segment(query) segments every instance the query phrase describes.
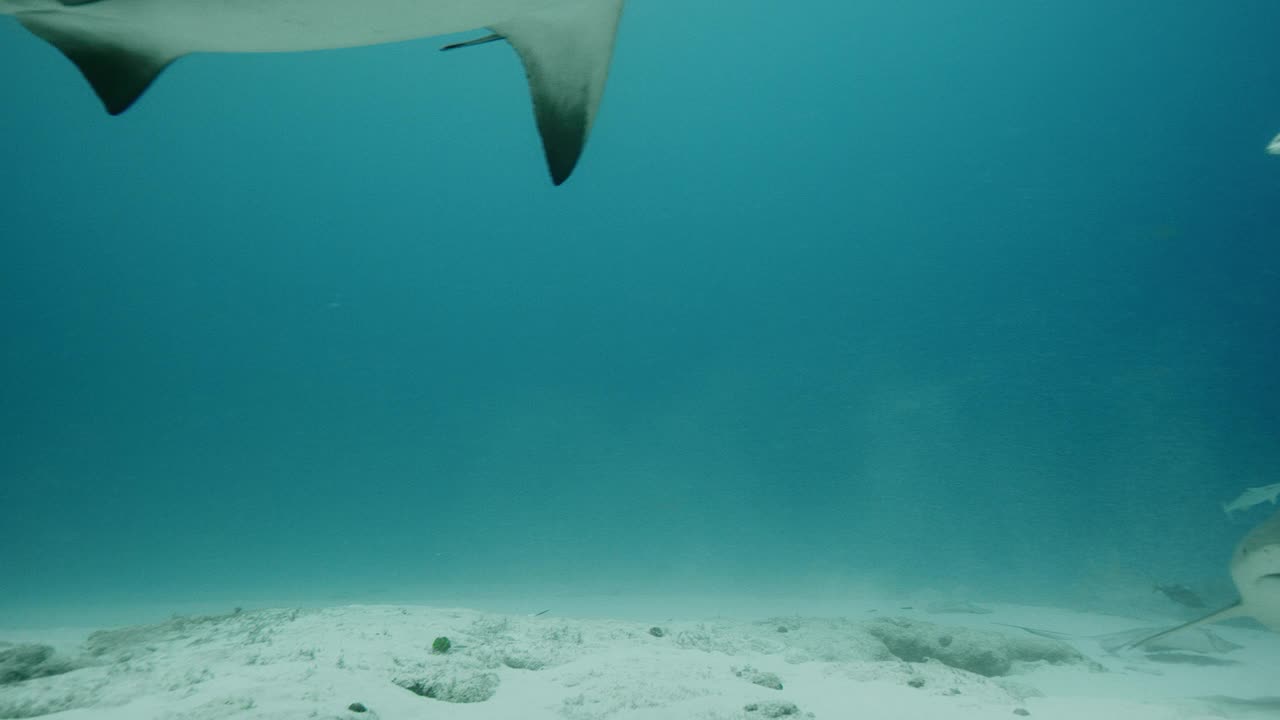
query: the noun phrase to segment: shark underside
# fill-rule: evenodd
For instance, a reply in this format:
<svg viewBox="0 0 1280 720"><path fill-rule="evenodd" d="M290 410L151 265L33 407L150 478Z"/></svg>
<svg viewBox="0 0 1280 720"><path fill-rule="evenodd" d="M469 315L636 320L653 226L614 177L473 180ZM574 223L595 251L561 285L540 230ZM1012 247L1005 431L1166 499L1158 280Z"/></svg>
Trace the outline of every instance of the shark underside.
<svg viewBox="0 0 1280 720"><path fill-rule="evenodd" d="M518 53L527 75L536 120L553 183L560 185L571 175L590 133L604 89L624 0L0 0L0 14L12 15L30 31L56 47L77 66L111 115L123 113L142 95L162 71L180 57L193 53L285 52L367 46L486 28L493 34L472 41L452 44L445 50L505 39Z"/></svg>

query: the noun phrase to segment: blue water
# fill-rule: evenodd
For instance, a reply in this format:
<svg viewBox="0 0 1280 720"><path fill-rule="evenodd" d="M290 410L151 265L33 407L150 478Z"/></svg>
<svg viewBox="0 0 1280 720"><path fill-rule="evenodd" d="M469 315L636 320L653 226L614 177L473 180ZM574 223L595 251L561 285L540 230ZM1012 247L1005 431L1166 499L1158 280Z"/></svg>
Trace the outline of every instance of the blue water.
<svg viewBox="0 0 1280 720"><path fill-rule="evenodd" d="M70 63L7 17L0 24L0 531L0 614L56 613L63 621L102 604L271 598L370 599L409 594L423 603L481 588L557 587L616 593L872 584L901 590L958 588L978 598L1081 603L1113 582L1149 594L1150 581L1185 582L1227 600L1226 557L1261 511L1232 520L1219 507L1246 487L1280 482L1280 159L1262 151L1280 127L1280 4L1265 0L1214 2L703 2L636 0L627 8L604 106L581 166L563 188L547 181L518 59L500 44L440 54L442 39L325 53L184 57L125 116L108 118Z"/></svg>

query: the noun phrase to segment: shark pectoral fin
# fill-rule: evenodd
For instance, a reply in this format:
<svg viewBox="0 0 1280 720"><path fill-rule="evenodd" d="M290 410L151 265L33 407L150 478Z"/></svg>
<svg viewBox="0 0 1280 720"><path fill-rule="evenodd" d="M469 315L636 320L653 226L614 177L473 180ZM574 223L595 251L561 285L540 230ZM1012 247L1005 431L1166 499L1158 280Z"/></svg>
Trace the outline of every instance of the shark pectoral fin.
<svg viewBox="0 0 1280 720"><path fill-rule="evenodd" d="M573 171L589 135L604 89L624 0L591 0L556 7L495 25L491 29L510 43L520 56L528 79L537 124L553 183L561 185Z"/></svg>
<svg viewBox="0 0 1280 720"><path fill-rule="evenodd" d="M30 31L56 47L77 66L111 115L117 115L125 111L141 96L163 69L183 54L121 40L115 34L94 32L93 28L86 28L81 20L73 16L42 12L18 14L18 20Z"/></svg>
<svg viewBox="0 0 1280 720"><path fill-rule="evenodd" d="M1135 649L1170 635L1195 626L1246 616L1250 614L1245 610L1243 603L1237 603L1208 615L1161 632L1143 638L1118 648L1124 650Z"/></svg>

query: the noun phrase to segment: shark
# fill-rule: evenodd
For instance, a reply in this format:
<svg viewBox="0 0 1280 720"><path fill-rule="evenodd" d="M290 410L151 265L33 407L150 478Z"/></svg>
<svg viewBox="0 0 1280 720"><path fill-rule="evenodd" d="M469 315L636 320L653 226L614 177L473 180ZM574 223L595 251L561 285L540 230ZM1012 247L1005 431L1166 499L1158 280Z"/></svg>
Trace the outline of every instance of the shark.
<svg viewBox="0 0 1280 720"><path fill-rule="evenodd" d="M1239 617L1251 617L1273 630L1280 631L1280 510L1276 510L1271 517L1246 535L1236 548L1229 566L1230 574L1241 598L1237 602L1227 607L1182 625L1150 635L1129 644L1127 648L1136 648L1153 643L1172 634L1189 628Z"/></svg>
<svg viewBox="0 0 1280 720"><path fill-rule="evenodd" d="M0 0L0 15L12 15L26 29L60 50L79 70L112 116L128 110L170 64L191 53L248 53L295 52L368 46L487 29L489 34L442 47L449 51L503 40L513 48L523 64L549 173L555 186L564 183L576 167L596 117L608 75L624 0Z"/></svg>
<svg viewBox="0 0 1280 720"><path fill-rule="evenodd" d="M1223 505L1224 512L1229 515L1233 512L1241 512L1268 501L1274 505L1280 495L1280 482L1269 485L1246 489L1241 495L1231 502ZM1277 143L1277 152L1280 152L1280 143Z"/></svg>

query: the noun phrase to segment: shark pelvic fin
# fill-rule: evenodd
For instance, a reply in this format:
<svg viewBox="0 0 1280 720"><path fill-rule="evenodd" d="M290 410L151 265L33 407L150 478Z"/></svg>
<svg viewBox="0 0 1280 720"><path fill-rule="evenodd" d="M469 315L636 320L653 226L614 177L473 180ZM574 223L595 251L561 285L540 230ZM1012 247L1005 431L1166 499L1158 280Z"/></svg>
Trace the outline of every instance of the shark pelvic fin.
<svg viewBox="0 0 1280 720"><path fill-rule="evenodd" d="M593 1L562 5L495 25L491 29L511 44L521 58L528 80L536 120L553 184L560 185L569 177L581 155L593 124L603 93L613 52L616 32L624 0Z"/></svg>
<svg viewBox="0 0 1280 720"><path fill-rule="evenodd" d="M19 21L30 31L56 47L77 66L111 115L117 115L129 108L145 91L162 71L182 54L128 42L112 33L97 33L78 18L51 13L23 13L18 15Z"/></svg>

